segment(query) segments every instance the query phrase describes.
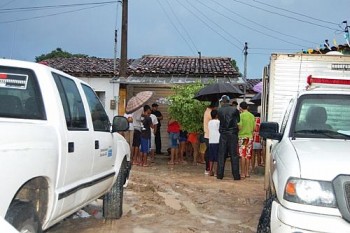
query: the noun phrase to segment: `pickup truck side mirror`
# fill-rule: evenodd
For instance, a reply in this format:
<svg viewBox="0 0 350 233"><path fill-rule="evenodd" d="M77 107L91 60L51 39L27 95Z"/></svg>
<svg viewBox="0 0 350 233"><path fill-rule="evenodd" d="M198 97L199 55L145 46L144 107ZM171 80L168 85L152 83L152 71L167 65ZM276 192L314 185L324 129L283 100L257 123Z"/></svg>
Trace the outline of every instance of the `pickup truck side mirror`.
<svg viewBox="0 0 350 233"><path fill-rule="evenodd" d="M127 119L128 118L126 118L122 116L115 116L113 119L112 128L112 132L114 132L127 131L129 128L129 123Z"/></svg>
<svg viewBox="0 0 350 233"><path fill-rule="evenodd" d="M269 139L278 140L280 141L282 139L282 135L283 134L279 133L279 124L275 122L262 122L260 125L260 129L259 133L261 137Z"/></svg>

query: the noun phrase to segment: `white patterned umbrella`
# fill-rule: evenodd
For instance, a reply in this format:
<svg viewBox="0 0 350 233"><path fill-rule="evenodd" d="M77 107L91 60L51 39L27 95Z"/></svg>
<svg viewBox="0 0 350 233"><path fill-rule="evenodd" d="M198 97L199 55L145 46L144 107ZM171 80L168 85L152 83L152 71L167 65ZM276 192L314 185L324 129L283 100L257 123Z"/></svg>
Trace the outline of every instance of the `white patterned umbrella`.
<svg viewBox="0 0 350 233"><path fill-rule="evenodd" d="M140 92L134 96L127 102L126 109L126 113L128 114L132 113L141 107L148 101L150 100L154 93L155 92L149 91L142 91L144 92Z"/></svg>

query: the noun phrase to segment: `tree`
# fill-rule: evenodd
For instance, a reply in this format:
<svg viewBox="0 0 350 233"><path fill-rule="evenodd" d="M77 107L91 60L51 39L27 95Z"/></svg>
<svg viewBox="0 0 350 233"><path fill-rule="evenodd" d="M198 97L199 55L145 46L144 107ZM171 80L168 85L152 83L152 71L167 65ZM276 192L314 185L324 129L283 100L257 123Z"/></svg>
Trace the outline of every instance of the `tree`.
<svg viewBox="0 0 350 233"><path fill-rule="evenodd" d="M207 102L203 102L193 99L194 95L202 88L204 87L204 84L198 82L193 84L181 85L177 85L173 87L175 94L169 97L170 106L168 110L171 117L177 120L181 125L183 130L190 132L201 132L203 131L202 127L203 117L204 112L208 104Z"/></svg>
<svg viewBox="0 0 350 233"><path fill-rule="evenodd" d="M242 77L243 76L241 72L239 70L239 66L238 68L236 60L232 59L231 62L231 64L239 74L239 77Z"/></svg>
<svg viewBox="0 0 350 233"><path fill-rule="evenodd" d="M72 54L68 52L64 51L60 48L56 48L56 49L52 51L49 53L40 55L40 56L35 57L35 61L38 62L52 58L58 58L58 57L62 58L79 57L89 57L88 55L82 54Z"/></svg>

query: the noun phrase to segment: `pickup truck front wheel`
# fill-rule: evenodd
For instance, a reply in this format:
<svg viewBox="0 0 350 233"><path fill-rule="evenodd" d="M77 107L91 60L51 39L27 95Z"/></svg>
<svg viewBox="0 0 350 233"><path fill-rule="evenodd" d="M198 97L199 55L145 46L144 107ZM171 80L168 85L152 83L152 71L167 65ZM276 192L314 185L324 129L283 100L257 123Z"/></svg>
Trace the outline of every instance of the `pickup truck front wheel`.
<svg viewBox="0 0 350 233"><path fill-rule="evenodd" d="M270 223L271 219L271 214L272 204L275 197L274 195L270 195L265 201L265 203L260 217L257 229L257 233L271 233Z"/></svg>
<svg viewBox="0 0 350 233"><path fill-rule="evenodd" d="M31 233L42 233L42 228L37 214L33 206L30 202L14 201L10 206L6 214L5 219L15 228L20 232Z"/></svg>
<svg viewBox="0 0 350 233"><path fill-rule="evenodd" d="M110 191L106 194L104 195L103 202L103 216L108 219L117 219L121 218L123 211L123 194L124 188L123 186L126 178L127 170L127 163L126 158L124 158L119 171L117 179Z"/></svg>

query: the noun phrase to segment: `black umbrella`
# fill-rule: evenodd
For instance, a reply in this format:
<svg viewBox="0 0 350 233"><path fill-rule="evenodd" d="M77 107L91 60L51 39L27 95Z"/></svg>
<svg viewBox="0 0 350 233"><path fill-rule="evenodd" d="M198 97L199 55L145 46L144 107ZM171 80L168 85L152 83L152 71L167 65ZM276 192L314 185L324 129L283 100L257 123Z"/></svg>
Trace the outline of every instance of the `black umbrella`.
<svg viewBox="0 0 350 233"><path fill-rule="evenodd" d="M257 105L261 105L261 93L257 93L257 94L253 96L250 100L250 102L251 102Z"/></svg>
<svg viewBox="0 0 350 233"><path fill-rule="evenodd" d="M236 98L244 94L238 87L230 83L214 83L209 85L208 85L201 89L193 98L202 101L218 101L221 97L222 95L226 95L230 97L231 98Z"/></svg>

